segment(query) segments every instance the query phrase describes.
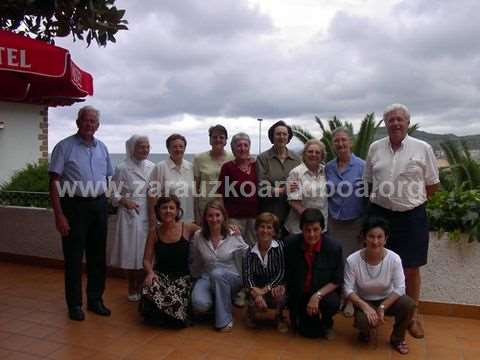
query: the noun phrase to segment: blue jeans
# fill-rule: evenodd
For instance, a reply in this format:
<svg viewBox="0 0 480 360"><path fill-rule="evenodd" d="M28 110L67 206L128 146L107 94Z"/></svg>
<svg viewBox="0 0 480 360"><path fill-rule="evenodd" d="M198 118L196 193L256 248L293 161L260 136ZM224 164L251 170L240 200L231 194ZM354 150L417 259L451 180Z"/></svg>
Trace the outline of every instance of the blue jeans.
<svg viewBox="0 0 480 360"><path fill-rule="evenodd" d="M229 324L232 320L232 297L241 289L242 285L241 277L238 274L222 268L215 268L209 273L205 273L197 281L194 286L192 293L192 306L194 311L198 313L204 313L209 311L214 304L215 320L215 328L222 328Z"/></svg>

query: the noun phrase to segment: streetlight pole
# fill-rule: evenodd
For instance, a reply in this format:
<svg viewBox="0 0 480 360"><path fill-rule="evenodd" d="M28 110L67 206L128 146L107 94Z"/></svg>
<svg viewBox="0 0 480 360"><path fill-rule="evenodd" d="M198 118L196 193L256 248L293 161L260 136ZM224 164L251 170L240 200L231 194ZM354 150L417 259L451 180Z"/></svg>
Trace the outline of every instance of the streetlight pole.
<svg viewBox="0 0 480 360"><path fill-rule="evenodd" d="M256 119L258 120L259 124L259 133L258 146L259 150L258 154L262 153L261 152L261 144L262 128L262 123L263 119L261 118Z"/></svg>

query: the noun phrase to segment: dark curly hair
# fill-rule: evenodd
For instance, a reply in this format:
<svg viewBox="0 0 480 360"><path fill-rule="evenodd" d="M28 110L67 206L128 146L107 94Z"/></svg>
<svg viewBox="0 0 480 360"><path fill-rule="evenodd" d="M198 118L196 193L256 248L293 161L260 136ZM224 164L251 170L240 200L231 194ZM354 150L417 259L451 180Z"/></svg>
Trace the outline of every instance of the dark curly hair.
<svg viewBox="0 0 480 360"><path fill-rule="evenodd" d="M181 207L180 201L176 195L172 194L170 195L162 196L158 198L155 204L154 208L156 217L159 222L161 222L159 211L161 206L169 202L174 202L176 206L177 210L177 214L175 218L176 221L178 221L182 218L183 214L183 210Z"/></svg>
<svg viewBox="0 0 480 360"><path fill-rule="evenodd" d="M293 136L293 132L290 126L286 124L283 120L279 120L281 121L278 121L271 126L268 131L268 137L269 139L272 144L274 143L274 133L276 128L280 126L286 127L288 132L288 141L289 143Z"/></svg>

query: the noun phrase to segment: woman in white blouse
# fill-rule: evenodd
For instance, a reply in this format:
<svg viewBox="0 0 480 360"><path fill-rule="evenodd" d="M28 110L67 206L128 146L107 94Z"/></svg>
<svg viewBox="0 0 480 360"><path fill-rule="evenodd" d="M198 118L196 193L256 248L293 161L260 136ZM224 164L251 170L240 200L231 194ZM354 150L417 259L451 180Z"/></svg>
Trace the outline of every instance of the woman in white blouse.
<svg viewBox="0 0 480 360"><path fill-rule="evenodd" d="M328 205L326 180L323 162L325 155L325 146L319 139L310 139L305 143L303 153L303 163L292 169L287 177L288 190L287 197L291 209L283 227L291 234L302 233L299 225L300 221L300 217L304 210L308 208L315 208L321 211L326 223L328 215Z"/></svg>
<svg viewBox="0 0 480 360"><path fill-rule="evenodd" d="M407 354L409 350L405 340L405 334L414 312L416 306L414 301L409 297L405 295L405 278L400 257L396 253L384 248L389 232L388 223L383 218L371 217L365 221L362 231L365 241L365 248L350 255L346 261L344 285L345 297L352 301L355 308L355 320L354 325L359 331L359 340L365 342L370 341L370 329L375 328L384 323L384 315L396 317L390 341L392 347L401 354Z"/></svg>
<svg viewBox="0 0 480 360"><path fill-rule="evenodd" d="M180 200L183 211L183 220L190 222L194 220L193 203L193 193L194 185L193 168L192 163L184 159L185 150L187 145L186 138L179 134L172 134L166 140L166 146L169 153L169 158L158 163L151 172L149 183L149 190L148 194L149 200L149 223L150 229L155 228L157 223L154 208L157 199L161 196L176 195Z"/></svg>
<svg viewBox="0 0 480 360"><path fill-rule="evenodd" d="M126 143L126 159L116 167L112 180L112 187L115 186L111 203L119 208L118 212L116 234L110 253L110 265L127 270L128 284L128 300L137 302L140 298L140 291L143 280L143 258L148 228L147 205L146 197L147 183L154 164L147 159L150 150L149 139L145 136L133 135Z"/></svg>

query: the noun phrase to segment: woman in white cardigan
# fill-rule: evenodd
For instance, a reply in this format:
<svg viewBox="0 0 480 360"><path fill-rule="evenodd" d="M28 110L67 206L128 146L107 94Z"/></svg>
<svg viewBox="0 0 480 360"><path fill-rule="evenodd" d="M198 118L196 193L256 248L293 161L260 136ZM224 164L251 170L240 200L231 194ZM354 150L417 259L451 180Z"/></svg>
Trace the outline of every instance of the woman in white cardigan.
<svg viewBox="0 0 480 360"><path fill-rule="evenodd" d="M203 217L202 228L196 232L192 241L190 254L191 260L191 274L196 280L192 293L192 307L196 314L206 313L213 309L215 316L215 327L220 331L231 331L233 326L232 305L232 298L242 289L242 264L243 256L248 247L236 228L232 231L228 224L228 215L222 204L217 200L211 200L206 205Z"/></svg>
<svg viewBox="0 0 480 360"><path fill-rule="evenodd" d="M390 341L392 347L401 354L407 354L409 350L405 340L405 333L412 318L416 306L414 301L409 297L405 295L405 278L400 257L395 253L385 248L389 232L388 222L381 218L371 217L365 221L362 231L365 241L365 248L350 255L346 261L344 285L345 296L353 303L355 310L355 320L354 325L359 331L359 340L365 342L370 341L370 329L375 328L384 323L384 316L395 316L395 321Z"/></svg>
<svg viewBox="0 0 480 360"><path fill-rule="evenodd" d="M146 199L147 183L154 165L151 161L147 160L150 150L149 139L145 136L134 135L126 141L126 158L116 168L111 181L113 190L112 204L118 207L117 223L115 240L110 251L110 265L127 270L128 286L128 301L136 301L140 300L140 291L143 280L143 258L148 229L147 198Z"/></svg>

